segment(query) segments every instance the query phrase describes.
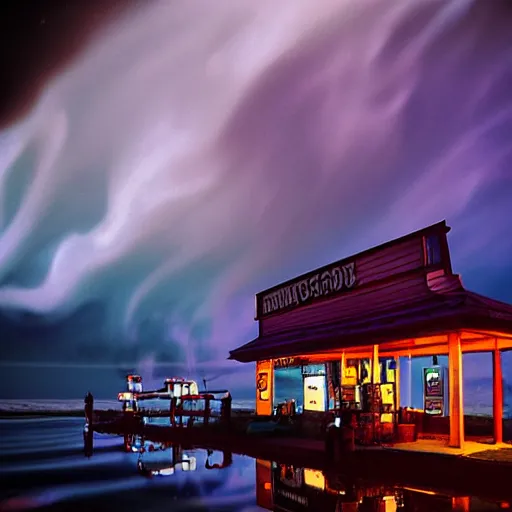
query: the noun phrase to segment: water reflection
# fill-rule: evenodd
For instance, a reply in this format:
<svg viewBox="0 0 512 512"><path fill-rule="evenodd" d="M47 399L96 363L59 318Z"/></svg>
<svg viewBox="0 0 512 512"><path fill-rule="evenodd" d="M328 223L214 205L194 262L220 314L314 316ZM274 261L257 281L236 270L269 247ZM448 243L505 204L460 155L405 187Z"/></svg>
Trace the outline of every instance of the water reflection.
<svg viewBox="0 0 512 512"><path fill-rule="evenodd" d="M151 511L174 510L217 510L238 512L260 510L291 511L398 511L495 511L505 504L483 502L475 497L455 496L430 489L413 489L404 485L386 485L305 468L268 462L235 455L230 452L153 442L136 436L128 436L124 443L123 438L99 435L83 427L83 420L71 418L37 419L0 421L0 452L2 456L0 467L0 510L24 510L28 508L59 511L78 510L111 511L113 502L118 509ZM505 493L512 487L503 482Z"/></svg>
<svg viewBox="0 0 512 512"><path fill-rule="evenodd" d="M156 443L133 436L129 440L129 452L122 438L97 434L84 427L83 419L75 418L32 419L0 420L0 451L2 459L0 466L0 510L16 510L39 509L43 512L78 510L110 511L114 508L135 511L190 510L201 511L214 510L240 512L253 510L256 504L255 489L254 460L220 451Z"/></svg>
<svg viewBox="0 0 512 512"><path fill-rule="evenodd" d="M502 510L511 506L509 502L490 503L468 496L453 496L426 489L421 489L399 486L387 486L324 472L261 460L256 460L256 498L258 506L268 510L284 512L314 511L337 512L407 512L456 511L461 512Z"/></svg>
<svg viewBox="0 0 512 512"><path fill-rule="evenodd" d="M156 476L171 476L177 471L195 471L197 467L197 459L193 454L197 451L192 448L186 450L182 445L145 440L143 436L128 433L124 438L124 451L138 453L137 468L140 474L147 477ZM207 448L204 466L205 470L216 470L225 469L233 464L233 454L228 451L221 452L221 459L216 461L215 457L216 451ZM84 427L84 455L89 458L94 454L94 433L87 423Z"/></svg>

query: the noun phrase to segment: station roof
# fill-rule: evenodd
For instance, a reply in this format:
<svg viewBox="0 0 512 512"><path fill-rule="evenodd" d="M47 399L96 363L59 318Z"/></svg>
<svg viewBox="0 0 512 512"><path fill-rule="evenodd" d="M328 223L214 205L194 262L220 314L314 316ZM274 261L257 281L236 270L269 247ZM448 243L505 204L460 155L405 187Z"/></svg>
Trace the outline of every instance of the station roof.
<svg viewBox="0 0 512 512"><path fill-rule="evenodd" d="M230 359L244 362L325 352L373 344L381 344L393 341L438 335L444 333L465 330L505 333L512 336L512 306L508 304L474 293L465 289L456 275L450 275L440 287L426 287L425 292L412 296L406 293L387 302L373 305L369 296L366 313L351 316L343 315L340 321L265 334L230 352Z"/></svg>

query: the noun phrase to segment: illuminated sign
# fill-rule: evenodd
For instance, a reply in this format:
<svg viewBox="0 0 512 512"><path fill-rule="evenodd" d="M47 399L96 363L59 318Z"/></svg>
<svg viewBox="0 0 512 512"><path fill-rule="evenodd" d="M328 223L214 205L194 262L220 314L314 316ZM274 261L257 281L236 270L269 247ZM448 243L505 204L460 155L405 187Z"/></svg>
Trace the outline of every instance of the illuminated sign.
<svg viewBox="0 0 512 512"><path fill-rule="evenodd" d="M352 289L356 283L356 275L355 262L344 265L334 265L327 269L318 272L309 277L298 280L290 284L285 285L262 296L260 300L260 304L259 313L263 316L286 309L291 309L308 303L319 297L324 297L337 294L343 291Z"/></svg>
<svg viewBox="0 0 512 512"><path fill-rule="evenodd" d="M326 365L324 364L307 364L302 366L302 372L303 376L325 376L326 374Z"/></svg>
<svg viewBox="0 0 512 512"><path fill-rule="evenodd" d="M425 395L430 398L435 397L442 397L443 393L443 385L442 380L441 373L439 368L424 368L425 390Z"/></svg>
<svg viewBox="0 0 512 512"><path fill-rule="evenodd" d="M322 472L317 470L308 469L304 468L304 483L309 486L323 491L326 487L326 483L325 478Z"/></svg>
<svg viewBox="0 0 512 512"><path fill-rule="evenodd" d="M133 393L127 392L122 392L118 394L118 401L128 401L133 400Z"/></svg>
<svg viewBox="0 0 512 512"><path fill-rule="evenodd" d="M424 409L426 414L433 415L443 415L444 413L446 400L445 392L444 371L443 367L437 366L434 366L423 369L424 391Z"/></svg>
<svg viewBox="0 0 512 512"><path fill-rule="evenodd" d="M299 366L303 364L306 360L304 358L296 357L283 357L281 358L275 359L273 360L274 368L276 369L283 368L287 368L295 366Z"/></svg>

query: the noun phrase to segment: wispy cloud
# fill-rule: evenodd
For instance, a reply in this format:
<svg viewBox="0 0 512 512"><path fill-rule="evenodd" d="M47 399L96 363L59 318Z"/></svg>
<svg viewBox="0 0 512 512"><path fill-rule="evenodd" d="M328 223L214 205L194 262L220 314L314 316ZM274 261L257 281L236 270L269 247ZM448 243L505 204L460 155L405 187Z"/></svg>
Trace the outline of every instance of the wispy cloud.
<svg viewBox="0 0 512 512"><path fill-rule="evenodd" d="M80 360L79 345L138 347L158 359L164 351L171 359L193 359L195 365L225 358L228 350L254 336L253 292L298 273L446 217L454 228L455 268L462 273L487 257L489 245L498 246L486 271L491 281L496 272L510 272L511 241L502 235L512 232L509 210L512 183L505 175L510 166L512 55L511 16L495 2L412 3L324 0L297 5L293 0L214 3L200 0L183 4L161 1L114 26L81 57L50 84L32 114L0 136L0 186L3 214L0 241L0 308L11 311L30 311L57 324L82 305L98 303L104 313L71 336L58 330L44 342L51 357ZM11 343L9 358L22 358L29 342ZM96 360L119 359L119 353L96 350ZM503 289L500 298L511 300L510 290ZM30 344L39 338L32 332Z"/></svg>

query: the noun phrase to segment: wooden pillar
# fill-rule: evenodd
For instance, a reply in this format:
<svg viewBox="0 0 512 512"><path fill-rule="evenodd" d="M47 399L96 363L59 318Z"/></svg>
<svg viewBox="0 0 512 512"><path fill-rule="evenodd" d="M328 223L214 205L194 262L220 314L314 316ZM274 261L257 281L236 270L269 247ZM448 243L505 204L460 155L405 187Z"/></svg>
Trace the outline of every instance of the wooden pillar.
<svg viewBox="0 0 512 512"><path fill-rule="evenodd" d="M412 358L410 353L409 352L408 359L408 366L407 379L408 377L407 386L407 406L412 408L413 403L412 396Z"/></svg>
<svg viewBox="0 0 512 512"><path fill-rule="evenodd" d="M376 384L380 383L381 379L381 375L379 359L379 349L378 345L373 345L372 369L372 381L371 379L372 384Z"/></svg>
<svg viewBox="0 0 512 512"><path fill-rule="evenodd" d="M496 339L494 351L492 352L493 364L493 410L494 438L495 443L503 443L503 381L501 361L501 352L498 348L498 344Z"/></svg>
<svg viewBox="0 0 512 512"><path fill-rule="evenodd" d="M339 396L338 397L340 414L343 409L342 403L343 401L343 387L345 375L346 359L345 352L342 352L340 363L339 389L338 392Z"/></svg>
<svg viewBox="0 0 512 512"><path fill-rule="evenodd" d="M464 446L464 420L463 397L462 360L462 354L460 333L450 333L448 337L449 394L450 437L449 446L462 449Z"/></svg>
<svg viewBox="0 0 512 512"><path fill-rule="evenodd" d="M400 359L397 355L397 357L395 357L396 364L395 377L395 410L398 411L400 407Z"/></svg>

